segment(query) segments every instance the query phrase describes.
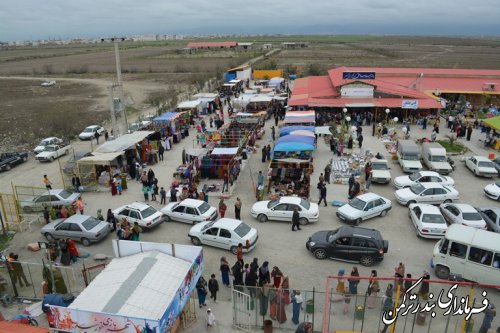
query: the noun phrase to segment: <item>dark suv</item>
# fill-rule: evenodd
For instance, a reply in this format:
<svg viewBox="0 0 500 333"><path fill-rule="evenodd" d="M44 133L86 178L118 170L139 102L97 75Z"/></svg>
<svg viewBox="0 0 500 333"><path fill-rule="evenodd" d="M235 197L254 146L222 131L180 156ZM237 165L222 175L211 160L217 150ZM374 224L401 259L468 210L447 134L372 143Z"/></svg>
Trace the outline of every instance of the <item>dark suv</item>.
<svg viewBox="0 0 500 333"><path fill-rule="evenodd" d="M377 230L352 226L343 226L335 230L327 231L320 231L313 234L306 243L306 248L313 253L317 259L321 259L330 258L345 261L359 262L361 265L370 266L377 262L382 261L385 253L387 253L389 244L387 240L383 240L381 233Z"/></svg>

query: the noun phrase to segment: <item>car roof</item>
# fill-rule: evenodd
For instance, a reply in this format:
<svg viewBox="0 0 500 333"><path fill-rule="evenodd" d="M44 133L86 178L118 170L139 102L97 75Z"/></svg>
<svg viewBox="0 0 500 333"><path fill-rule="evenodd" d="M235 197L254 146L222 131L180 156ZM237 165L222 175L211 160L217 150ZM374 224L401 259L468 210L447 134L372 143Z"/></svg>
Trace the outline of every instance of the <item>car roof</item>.
<svg viewBox="0 0 500 333"><path fill-rule="evenodd" d="M153 207L149 205L144 203L139 202L135 202L133 203L122 206L124 207L128 207L140 210L143 210L149 207Z"/></svg>
<svg viewBox="0 0 500 333"><path fill-rule="evenodd" d="M77 214L75 214L71 216L65 219L64 218L64 222L78 223L82 223L83 222L92 216Z"/></svg>
<svg viewBox="0 0 500 333"><path fill-rule="evenodd" d="M65 190L63 189L51 189L53 190L45 191L39 194L40 195L57 194L58 194Z"/></svg>
<svg viewBox="0 0 500 333"><path fill-rule="evenodd" d="M300 204L300 203L302 200L303 199L299 197L287 196L282 196L284 197L280 197L279 200L280 203L289 203Z"/></svg>
<svg viewBox="0 0 500 333"><path fill-rule="evenodd" d="M477 212L477 210L472 206L468 204L451 204L456 207L461 211L464 212Z"/></svg>
<svg viewBox="0 0 500 333"><path fill-rule="evenodd" d="M428 182L424 183L418 183L425 187L426 188L443 188L443 187L440 183L432 182Z"/></svg>
<svg viewBox="0 0 500 333"><path fill-rule="evenodd" d="M483 156L476 155L478 156L471 156L473 157L478 161L490 161L490 162L492 161L488 158Z"/></svg>
<svg viewBox="0 0 500 333"><path fill-rule="evenodd" d="M369 192L371 193L366 193L362 195L356 197L359 199L365 201L369 201L380 198L382 197L374 193Z"/></svg>
<svg viewBox="0 0 500 333"><path fill-rule="evenodd" d="M422 213L433 214L441 214L439 208L436 206L429 204L413 204L421 209Z"/></svg>
<svg viewBox="0 0 500 333"><path fill-rule="evenodd" d="M222 227L233 230L237 227L242 223L242 221L230 218L221 218L214 223L212 227Z"/></svg>
<svg viewBox="0 0 500 333"><path fill-rule="evenodd" d="M434 171L422 170L424 171L419 171L415 173L420 173L421 176L440 176L440 174Z"/></svg>
<svg viewBox="0 0 500 333"><path fill-rule="evenodd" d="M370 161L372 164L383 163L387 163L389 162L385 159L374 159Z"/></svg>
<svg viewBox="0 0 500 333"><path fill-rule="evenodd" d="M186 206L194 207L198 207L202 205L205 201L201 200L193 199L187 198L189 199L185 199L179 204L182 204Z"/></svg>
<svg viewBox="0 0 500 333"><path fill-rule="evenodd" d="M42 140L43 141L49 141L55 139L59 139L56 137L49 137Z"/></svg>
<svg viewBox="0 0 500 333"><path fill-rule="evenodd" d="M380 232L378 231L379 230L360 227L352 226L343 226L339 228L339 236L360 236L374 238L380 239L382 238Z"/></svg>
<svg viewBox="0 0 500 333"><path fill-rule="evenodd" d="M100 127L100 125L91 125L89 126L85 127L87 128L93 128Z"/></svg>

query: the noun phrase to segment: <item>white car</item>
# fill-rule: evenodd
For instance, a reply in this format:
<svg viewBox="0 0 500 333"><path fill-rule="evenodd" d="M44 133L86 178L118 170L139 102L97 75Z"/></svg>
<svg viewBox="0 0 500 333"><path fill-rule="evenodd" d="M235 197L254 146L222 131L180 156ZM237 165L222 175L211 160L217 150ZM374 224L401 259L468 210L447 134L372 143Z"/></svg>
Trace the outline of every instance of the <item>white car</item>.
<svg viewBox="0 0 500 333"><path fill-rule="evenodd" d="M486 186L484 189L485 195L489 198L491 199L500 201L500 181L497 181L497 182L490 184L486 185Z"/></svg>
<svg viewBox="0 0 500 333"><path fill-rule="evenodd" d="M87 127L79 134L79 138L82 140L91 140L95 138L95 134L98 133L102 136L104 134L105 130L102 126L96 125L92 125Z"/></svg>
<svg viewBox="0 0 500 333"><path fill-rule="evenodd" d="M486 223L479 212L475 208L468 204L459 204L449 203L447 204L441 204L440 209L443 215L447 221L451 224L460 224L471 227L482 229L486 229Z"/></svg>
<svg viewBox="0 0 500 333"><path fill-rule="evenodd" d="M218 217L218 213L216 208L211 206L203 200L190 199L186 199L181 202L174 202L170 203L164 207L160 210L165 216L166 221L172 220L191 224L195 224L200 222L211 221L215 221Z"/></svg>
<svg viewBox="0 0 500 333"><path fill-rule="evenodd" d="M381 159L375 159L371 161L372 167L372 182L375 183L381 183L386 184L390 182L391 180L391 175L389 170L390 168L388 164L387 160Z"/></svg>
<svg viewBox="0 0 500 333"><path fill-rule="evenodd" d="M250 252L255 246L258 239L258 234L256 229L251 227L247 224L239 220L228 218L222 218L217 221L203 222L194 225L190 230L188 235L194 245L198 246L204 244L229 250L236 255L238 244L243 244L243 252Z"/></svg>
<svg viewBox="0 0 500 333"><path fill-rule="evenodd" d="M286 221L291 223L294 209L297 208L300 216L299 221L300 225L305 225L311 222L317 222L319 218L319 209L317 203L312 203L299 197L280 197L279 199L271 201L259 201L254 204L251 209L251 215L261 222L265 222L269 220Z"/></svg>
<svg viewBox="0 0 500 333"><path fill-rule="evenodd" d="M51 189L53 190L46 191L34 197L21 196L18 202L23 212L30 213L39 211L43 211L44 207L59 206L69 206L74 204L81 195L80 193L75 193L67 191L63 189Z"/></svg>
<svg viewBox="0 0 500 333"><path fill-rule="evenodd" d="M63 143L63 140L59 138L55 137L50 137L44 139L35 147L33 151L37 154L42 152L45 150L46 146L53 145L58 145Z"/></svg>
<svg viewBox="0 0 500 333"><path fill-rule="evenodd" d="M409 217L416 229L418 236L425 238L442 238L445 234L448 227L446 221L440 211L439 208L433 205L425 204L411 204L408 211Z"/></svg>
<svg viewBox="0 0 500 333"><path fill-rule="evenodd" d="M342 206L337 210L336 214L339 219L345 222L355 224L357 225L363 221L376 216L384 217L392 207L392 204L390 200L373 193L367 193L356 197L349 202L349 203Z"/></svg>
<svg viewBox="0 0 500 333"><path fill-rule="evenodd" d="M52 80L47 80L41 83L42 88L43 87L47 87L54 86L56 83L56 81Z"/></svg>
<svg viewBox="0 0 500 333"><path fill-rule="evenodd" d="M122 206L112 211L116 219L121 223L121 220L126 218L133 227L134 222L138 222L139 226L144 229L150 229L164 221L164 217L163 214L151 206L140 202L136 202L134 203Z"/></svg>
<svg viewBox="0 0 500 333"><path fill-rule="evenodd" d="M491 177L498 176L498 172L495 167L494 163L486 157L478 156L473 156L465 159L465 163L466 167L472 171L476 176Z"/></svg>
<svg viewBox="0 0 500 333"><path fill-rule="evenodd" d="M454 180L448 176L444 176L436 172L432 171L419 171L421 172L416 172L409 175L399 176L394 179L394 184L397 189L405 188L410 187L418 183L428 183L432 182L447 186L454 186L455 184Z"/></svg>
<svg viewBox="0 0 500 333"><path fill-rule="evenodd" d="M438 183L419 183L407 188L405 188L395 191L395 195L396 199L400 204L408 206L414 203L423 203L434 204L449 203L459 199L459 194L457 190L450 186L444 186Z"/></svg>

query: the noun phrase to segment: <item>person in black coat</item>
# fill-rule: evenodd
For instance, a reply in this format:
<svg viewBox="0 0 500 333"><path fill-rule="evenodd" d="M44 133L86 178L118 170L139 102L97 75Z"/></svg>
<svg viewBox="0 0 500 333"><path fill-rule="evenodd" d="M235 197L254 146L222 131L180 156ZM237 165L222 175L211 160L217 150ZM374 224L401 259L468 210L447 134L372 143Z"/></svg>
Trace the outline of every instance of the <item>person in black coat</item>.
<svg viewBox="0 0 500 333"><path fill-rule="evenodd" d="M295 231L295 227L297 230L301 230L299 222L300 217L297 206L296 208L295 206L292 218L292 231ZM323 185L322 185L323 187L325 186Z"/></svg>
<svg viewBox="0 0 500 333"><path fill-rule="evenodd" d="M361 133L358 137L358 140L359 148L362 148L363 139L364 139L362 134Z"/></svg>
<svg viewBox="0 0 500 333"><path fill-rule="evenodd" d="M348 195L350 195L352 188L354 184L355 180L354 174L351 174L351 175L348 181Z"/></svg>
<svg viewBox="0 0 500 333"><path fill-rule="evenodd" d="M163 146L162 142L160 141L158 141L158 150L159 160L162 161L163 161L163 157L165 149Z"/></svg>
<svg viewBox="0 0 500 333"><path fill-rule="evenodd" d="M257 272L258 271L251 268L250 269L250 270L246 276L245 283L249 290L249 293L251 297L255 297L256 295L256 289L258 277Z"/></svg>
<svg viewBox="0 0 500 333"><path fill-rule="evenodd" d="M323 201L326 208L327 204L326 199L327 192L326 185L324 184L322 184L320 190L320 198L318 204L318 205ZM300 231L300 228L299 229Z"/></svg>
<svg viewBox="0 0 500 333"><path fill-rule="evenodd" d="M352 149L353 147L353 139L352 135L350 137L349 135L348 144L347 148L349 149Z"/></svg>

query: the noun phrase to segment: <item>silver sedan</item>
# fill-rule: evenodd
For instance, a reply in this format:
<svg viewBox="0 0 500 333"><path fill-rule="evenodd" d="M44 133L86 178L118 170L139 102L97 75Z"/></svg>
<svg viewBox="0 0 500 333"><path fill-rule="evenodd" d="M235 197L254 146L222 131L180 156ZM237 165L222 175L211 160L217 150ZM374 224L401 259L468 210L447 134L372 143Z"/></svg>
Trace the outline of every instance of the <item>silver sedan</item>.
<svg viewBox="0 0 500 333"><path fill-rule="evenodd" d="M41 234L45 236L50 241L69 238L81 242L83 246L88 246L92 243L97 242L105 238L110 233L111 227L109 223L102 221L90 216L76 214L64 219L58 219L44 226L41 230Z"/></svg>

